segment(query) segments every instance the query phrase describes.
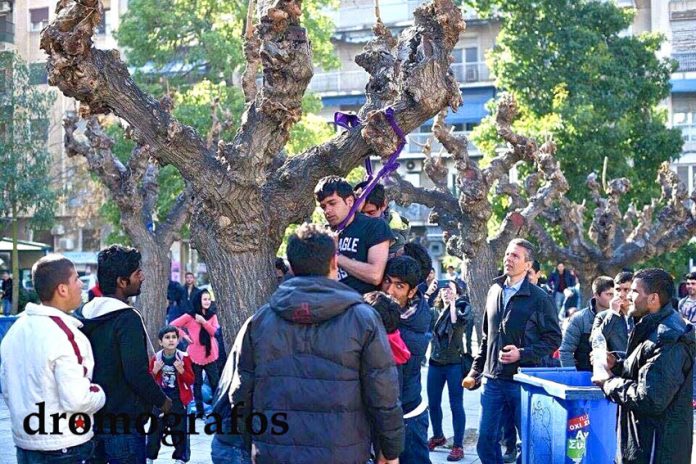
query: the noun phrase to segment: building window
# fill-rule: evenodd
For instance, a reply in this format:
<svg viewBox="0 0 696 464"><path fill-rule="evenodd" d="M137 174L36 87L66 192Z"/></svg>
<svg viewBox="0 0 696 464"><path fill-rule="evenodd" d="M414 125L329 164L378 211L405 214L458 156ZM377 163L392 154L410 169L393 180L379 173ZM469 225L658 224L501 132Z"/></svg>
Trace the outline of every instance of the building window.
<svg viewBox="0 0 696 464"><path fill-rule="evenodd" d="M111 33L111 20L109 14L111 9L104 7L102 16L100 22L97 27L96 33L102 35Z"/></svg>
<svg viewBox="0 0 696 464"><path fill-rule="evenodd" d="M31 9L29 10L30 16L30 32L39 32L48 24L49 16L49 10L48 6L43 8Z"/></svg>
<svg viewBox="0 0 696 464"><path fill-rule="evenodd" d="M47 76L46 63L33 63L29 65L29 76L30 84L33 85L48 84Z"/></svg>
<svg viewBox="0 0 696 464"><path fill-rule="evenodd" d="M696 143L696 112L675 112L672 119L673 127L681 130L683 139L685 144Z"/></svg>
<svg viewBox="0 0 696 464"><path fill-rule="evenodd" d="M88 251L99 250L101 246L100 237L101 239L100 229L82 229L82 251Z"/></svg>

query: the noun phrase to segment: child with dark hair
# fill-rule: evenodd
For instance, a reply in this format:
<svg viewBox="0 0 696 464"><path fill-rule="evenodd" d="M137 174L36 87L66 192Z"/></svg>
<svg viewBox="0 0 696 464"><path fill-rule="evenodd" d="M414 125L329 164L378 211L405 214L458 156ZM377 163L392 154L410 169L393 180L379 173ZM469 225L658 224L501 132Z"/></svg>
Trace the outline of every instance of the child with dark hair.
<svg viewBox="0 0 696 464"><path fill-rule="evenodd" d="M148 464L157 458L163 438L166 432L170 437L171 443L175 448L172 456L176 463L185 463L190 459L189 438L186 429L186 407L192 399L192 386L195 379L191 360L187 353L177 350L177 345L179 341L178 329L170 324L160 329L158 335L159 343L162 348L150 359L149 370L157 383L173 403L171 411L154 422L147 438L147 450Z"/></svg>
<svg viewBox="0 0 696 464"><path fill-rule="evenodd" d="M405 364L409 359L411 354L401 337L398 327L400 322L400 308L398 303L393 299L383 292L375 291L364 295L364 301L375 309L380 316L385 328L394 360L397 365Z"/></svg>

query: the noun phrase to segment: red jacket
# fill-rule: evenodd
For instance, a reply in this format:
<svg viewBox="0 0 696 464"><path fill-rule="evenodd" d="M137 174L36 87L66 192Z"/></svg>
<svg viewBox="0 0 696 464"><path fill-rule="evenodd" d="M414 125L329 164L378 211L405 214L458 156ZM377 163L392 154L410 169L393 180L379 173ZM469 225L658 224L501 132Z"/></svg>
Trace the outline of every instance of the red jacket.
<svg viewBox="0 0 696 464"><path fill-rule="evenodd" d="M397 330L387 335L391 350L392 350L392 355L396 365L401 365L406 363L410 359L411 355L410 351L401 337L398 328Z"/></svg>
<svg viewBox="0 0 696 464"><path fill-rule="evenodd" d="M193 386L195 379L191 360L187 353L177 350L176 353L176 358L183 361L184 367L184 371L181 375L177 370L177 383L181 401L185 408L193 399ZM156 359L161 358L163 350L159 350L150 360L149 365L149 371L152 375L154 364ZM153 375L159 387L161 387L162 377L162 370Z"/></svg>

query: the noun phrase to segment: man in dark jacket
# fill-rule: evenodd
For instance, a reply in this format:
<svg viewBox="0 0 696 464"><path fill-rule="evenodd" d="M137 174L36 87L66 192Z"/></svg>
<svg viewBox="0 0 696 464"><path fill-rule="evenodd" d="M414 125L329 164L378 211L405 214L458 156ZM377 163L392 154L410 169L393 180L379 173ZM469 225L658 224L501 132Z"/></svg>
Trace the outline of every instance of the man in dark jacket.
<svg viewBox="0 0 696 464"><path fill-rule="evenodd" d="M564 292L566 288L573 287L576 283L575 279L569 270L565 268L564 262L559 262L555 270L553 271L548 280L548 284L553 292L553 298L558 310L561 311L565 298Z"/></svg>
<svg viewBox="0 0 696 464"><path fill-rule="evenodd" d="M610 308L597 314L594 321L590 341L596 336L601 333L606 341L607 351L619 353L623 359L626 355L629 331L633 329L633 319L628 314L628 309L630 304L628 297L633 277L633 272L622 271L618 273L614 279L614 297L610 303Z"/></svg>
<svg viewBox="0 0 696 464"><path fill-rule="evenodd" d="M399 366L399 373L402 387L400 397L404 414L405 436L405 447L399 458L400 464L430 464L427 433L429 421L428 417L427 400L422 397L421 373L420 369L431 337L430 327L432 318L432 313L425 299L418 289L421 277L424 273L416 260L408 256L396 256L387 262L384 278L381 288L398 302L402 312L399 330L402 338L412 355L406 364Z"/></svg>
<svg viewBox="0 0 696 464"><path fill-rule="evenodd" d="M102 387L106 395L106 404L95 416L96 462L116 462L145 464L146 450L144 428L154 405L166 413L173 403L163 392L149 373L149 361L147 349L148 339L141 315L128 304L128 298L138 295L143 281L143 273L140 267L141 255L137 250L117 245L112 245L98 253L98 280L104 296L95 298L81 309L77 316L84 325L82 329L92 345L95 363L93 381Z"/></svg>
<svg viewBox="0 0 696 464"><path fill-rule="evenodd" d="M402 411L398 401L398 376L385 330L377 313L362 301L361 295L336 280L338 270L335 243L329 232L315 225L304 224L288 240L287 255L295 277L281 284L266 305L259 309L242 328L242 342L230 394L230 403L239 411L254 411L252 418L265 417L267 427L255 426L248 430L242 417L237 421L249 440L253 431L253 454L257 464L289 462L296 464L332 463L341 464L364 464L370 456L370 423L374 424L374 430L380 453L378 463L394 463L403 448L403 426Z"/></svg>
<svg viewBox="0 0 696 464"><path fill-rule="evenodd" d="M190 314L194 312L192 303L196 294L201 290L195 286L196 280L195 275L189 271L185 275L185 283L183 287L183 292L180 298L179 303L179 310L180 314L188 313Z"/></svg>
<svg viewBox="0 0 696 464"><path fill-rule="evenodd" d="M513 239L507 247L504 259L504 275L496 279L488 293L479 350L471 370L463 382L464 388L475 389L480 382L481 375L486 378L481 400L482 408L477 451L482 464L501 464L503 460L499 444L501 437L501 425L504 421L503 414L513 414L518 432L520 427L520 386L512 379L520 366L531 367L538 366L542 358L554 352L561 343L561 332L553 302L542 289L529 283L526 277L534 259L534 248L527 240Z"/></svg>
<svg viewBox="0 0 696 464"><path fill-rule="evenodd" d="M2 271L2 282L0 290L0 299L2 302L2 306L4 316L9 316L11 312L12 302L12 289L13 281L8 271Z"/></svg>
<svg viewBox="0 0 696 464"><path fill-rule="evenodd" d="M573 314L564 333L560 349L560 358L562 367L574 367L579 371L591 371L590 354L592 349L590 338L594 321L597 314L608 309L610 303L614 296L614 283L612 278L607 276L599 276L592 283L593 296L587 307Z"/></svg>
<svg viewBox="0 0 696 464"><path fill-rule="evenodd" d="M661 269L645 269L636 273L631 287L629 315L638 321L629 339L628 358L617 360L615 356L609 355L607 363L615 376L600 385L609 399L620 406L618 444L616 462L622 464L690 464L693 435L692 398L693 385L691 379L696 353L696 339L694 333L694 326L682 319L672 306L671 299L674 292L674 284L670 275Z"/></svg>

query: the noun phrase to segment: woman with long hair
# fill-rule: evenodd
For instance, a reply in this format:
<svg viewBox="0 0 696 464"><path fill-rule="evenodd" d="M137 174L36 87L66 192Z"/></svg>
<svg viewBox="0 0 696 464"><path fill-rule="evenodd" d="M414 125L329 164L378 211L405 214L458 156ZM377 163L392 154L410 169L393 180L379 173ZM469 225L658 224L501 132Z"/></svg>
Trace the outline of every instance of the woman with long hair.
<svg viewBox="0 0 696 464"><path fill-rule="evenodd" d="M193 368L195 376L194 393L196 405L196 412L198 417L204 417L204 408L202 394L203 374L204 370L213 393L217 390L219 375L217 364L219 353L218 343L214 334L219 327L215 304L211 299L210 293L206 290L201 290L195 294L192 300L193 312L182 315L170 323L179 329L180 336L189 342L187 351L193 363ZM180 329L184 329L189 333L187 335Z"/></svg>
<svg viewBox="0 0 696 464"><path fill-rule="evenodd" d="M465 356L463 340L466 325L470 323L471 306L465 295L463 286L458 281L451 281L446 288L441 289L436 306L441 305L442 308L434 328L427 380L428 403L433 431L433 436L429 439L428 446L431 451L447 442L442 429L443 414L441 404L444 387L447 383L454 432L453 447L447 458L448 461L458 461L463 459L463 438L465 427L465 415L463 405L463 388L461 384L463 377L467 374L462 365Z"/></svg>

